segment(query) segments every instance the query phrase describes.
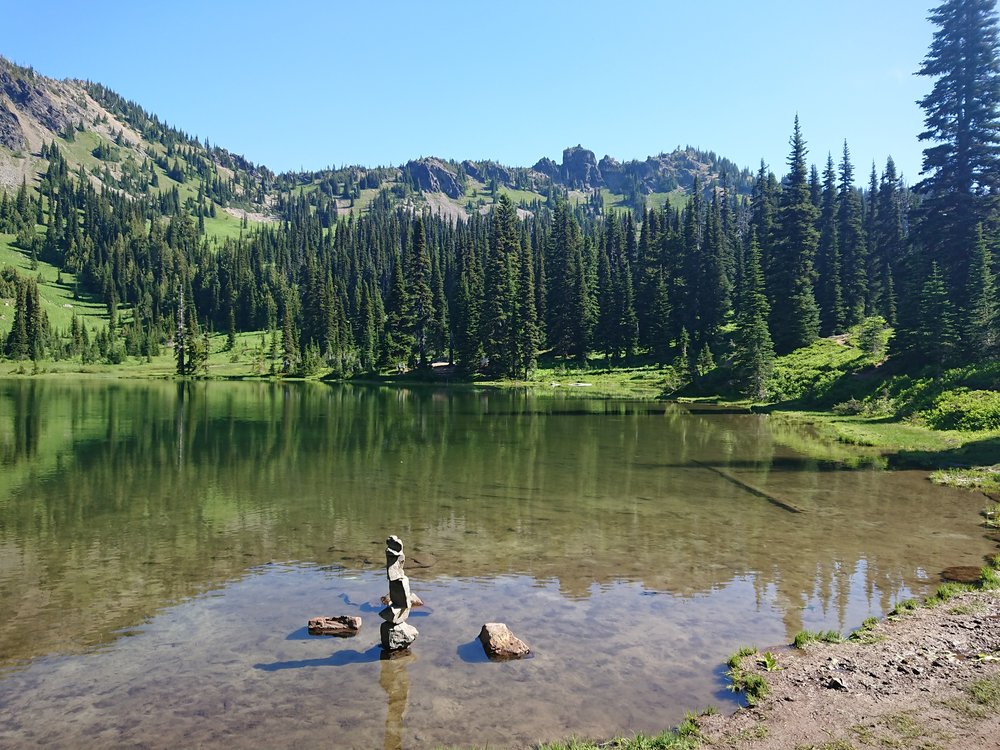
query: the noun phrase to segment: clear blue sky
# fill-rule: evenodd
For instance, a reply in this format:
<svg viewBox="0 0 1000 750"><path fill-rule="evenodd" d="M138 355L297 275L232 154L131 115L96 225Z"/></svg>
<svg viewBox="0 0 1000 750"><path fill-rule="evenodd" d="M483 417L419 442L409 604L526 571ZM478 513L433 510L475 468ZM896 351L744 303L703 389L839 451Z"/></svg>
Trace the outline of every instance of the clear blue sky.
<svg viewBox="0 0 1000 750"><path fill-rule="evenodd" d="M915 75L934 32L926 17L933 0L718 0L714 2L642 1L619 3L549 0L403 2L269 1L82 2L5 2L0 54L55 78L84 78L101 82L178 127L279 171L349 164L392 165L421 156L485 159L526 167L545 155L560 161L563 147L578 144L621 159L640 158L688 144L711 150L754 169L762 158L783 175L793 119L798 112L812 161L822 167L830 150L836 159L847 138L860 182L866 181L873 159L881 170L890 154L911 184L919 178L922 116L915 101L930 89L931 80Z"/></svg>

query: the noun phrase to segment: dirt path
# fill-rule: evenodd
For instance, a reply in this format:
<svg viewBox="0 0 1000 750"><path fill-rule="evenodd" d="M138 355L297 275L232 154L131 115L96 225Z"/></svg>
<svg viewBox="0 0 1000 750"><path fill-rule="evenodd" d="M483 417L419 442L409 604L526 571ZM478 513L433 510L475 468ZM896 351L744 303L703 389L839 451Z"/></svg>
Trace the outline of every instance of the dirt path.
<svg viewBox="0 0 1000 750"><path fill-rule="evenodd" d="M764 672L754 656L744 657L746 669L763 674L772 691L755 708L741 709L731 716L711 716L698 719L708 747L717 748L860 750L867 747L972 750L1000 749L1000 591L965 593L933 607L922 607L876 624L861 642L810 645L804 649L777 652L778 671Z"/></svg>

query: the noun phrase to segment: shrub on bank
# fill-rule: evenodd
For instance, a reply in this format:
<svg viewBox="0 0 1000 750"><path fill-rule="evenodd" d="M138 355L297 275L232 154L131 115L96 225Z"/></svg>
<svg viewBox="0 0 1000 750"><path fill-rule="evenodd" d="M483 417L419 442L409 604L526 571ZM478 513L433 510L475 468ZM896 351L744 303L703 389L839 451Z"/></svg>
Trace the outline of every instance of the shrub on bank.
<svg viewBox="0 0 1000 750"><path fill-rule="evenodd" d="M942 393L935 401L933 406L924 413L927 423L935 429L944 430L951 429L973 431L1000 429L1000 392L991 390L971 390L959 389Z"/></svg>

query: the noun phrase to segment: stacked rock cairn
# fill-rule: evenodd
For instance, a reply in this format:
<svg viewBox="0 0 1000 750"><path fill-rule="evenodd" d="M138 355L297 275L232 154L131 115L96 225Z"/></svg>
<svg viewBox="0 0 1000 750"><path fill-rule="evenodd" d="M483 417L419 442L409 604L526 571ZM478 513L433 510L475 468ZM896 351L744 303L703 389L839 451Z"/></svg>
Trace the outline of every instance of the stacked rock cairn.
<svg viewBox="0 0 1000 750"><path fill-rule="evenodd" d="M417 637L419 631L407 622L412 606L412 597L409 586L409 581L403 570L405 558L402 542L397 536L393 535L386 539L386 567L389 586L389 603L379 614L385 621L381 626L381 644L383 651L391 653L407 649Z"/></svg>

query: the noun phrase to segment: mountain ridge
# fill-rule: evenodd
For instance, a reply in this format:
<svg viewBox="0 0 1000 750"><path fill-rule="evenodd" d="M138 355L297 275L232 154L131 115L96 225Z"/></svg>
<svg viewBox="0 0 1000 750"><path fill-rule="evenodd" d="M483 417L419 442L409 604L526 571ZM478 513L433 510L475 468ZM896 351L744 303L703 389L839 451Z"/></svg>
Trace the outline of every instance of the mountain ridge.
<svg viewBox="0 0 1000 750"><path fill-rule="evenodd" d="M740 193L750 193L752 173L711 152L687 147L637 160L620 161L609 154L598 160L595 153L579 145L564 149L561 163L544 156L529 167L504 165L491 160L450 160L433 156L419 157L397 166L350 166L307 171L277 173L229 150L191 136L101 84L72 78L57 80L0 57L0 187L14 189L23 181L34 184L44 172L43 146L57 142L72 168L86 170L91 180L105 187L136 195L176 188L190 182L191 189L177 192L181 201L193 198L193 184L198 184L198 202L206 198L231 213L276 219L281 195L297 190L318 190L335 199L338 209L364 210L378 191L389 190L389 198L408 205L428 204L458 216L488 207L497 190L517 192L523 205L557 190L577 195L578 200L603 190L610 204L637 209L652 197L662 203L670 193L689 192L697 179L706 190L713 182L722 181Z"/></svg>

